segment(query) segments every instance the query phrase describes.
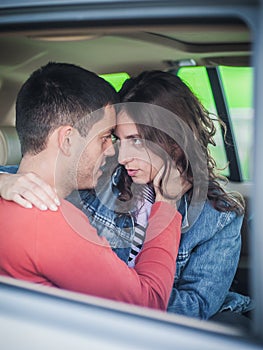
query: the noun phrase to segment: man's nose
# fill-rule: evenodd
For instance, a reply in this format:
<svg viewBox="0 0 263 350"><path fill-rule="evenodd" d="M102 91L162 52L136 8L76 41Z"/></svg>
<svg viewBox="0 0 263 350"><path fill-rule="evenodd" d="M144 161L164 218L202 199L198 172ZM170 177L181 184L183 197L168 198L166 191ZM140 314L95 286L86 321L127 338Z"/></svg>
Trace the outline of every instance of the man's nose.
<svg viewBox="0 0 263 350"><path fill-rule="evenodd" d="M113 144L112 143L111 141L111 145L108 146L104 151L105 152L103 152L106 157L110 157L115 155L115 149Z"/></svg>

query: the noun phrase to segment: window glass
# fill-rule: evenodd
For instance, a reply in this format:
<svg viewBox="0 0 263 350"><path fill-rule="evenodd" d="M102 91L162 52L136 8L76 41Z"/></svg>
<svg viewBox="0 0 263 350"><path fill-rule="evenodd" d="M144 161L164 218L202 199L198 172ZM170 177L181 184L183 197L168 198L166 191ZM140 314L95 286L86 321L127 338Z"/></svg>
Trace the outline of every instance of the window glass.
<svg viewBox="0 0 263 350"><path fill-rule="evenodd" d="M244 180L248 180L252 178L251 169L252 162L250 162L252 151L252 141L253 123L252 121L254 112L253 107L253 68L249 67L225 67L221 66L219 69L224 89L232 122L236 142L239 154L242 174Z"/></svg>
<svg viewBox="0 0 263 350"><path fill-rule="evenodd" d="M121 73L104 74L99 76L101 77L110 83L115 89L118 92L121 88L125 80L129 78L129 76L128 74L124 72L119 72Z"/></svg>
<svg viewBox="0 0 263 350"><path fill-rule="evenodd" d="M216 109L206 69L205 67L183 67L179 69L178 75L189 87L208 111L216 116ZM225 176L229 176L229 169L227 164L227 160L224 143L221 130L219 123L215 120L215 125L217 130L216 134L214 138L216 146L209 146L211 154L216 161L218 169L221 169L220 173Z"/></svg>

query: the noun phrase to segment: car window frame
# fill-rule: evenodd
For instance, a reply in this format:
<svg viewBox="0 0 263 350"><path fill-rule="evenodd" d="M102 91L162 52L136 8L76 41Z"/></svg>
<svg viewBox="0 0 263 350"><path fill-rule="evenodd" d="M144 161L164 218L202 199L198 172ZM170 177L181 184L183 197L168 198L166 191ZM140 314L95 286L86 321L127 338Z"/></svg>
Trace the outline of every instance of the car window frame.
<svg viewBox="0 0 263 350"><path fill-rule="evenodd" d="M222 126L221 128L221 132L223 136L226 155L229 163L229 173L228 180L235 182L242 182L243 180L241 169L240 161L237 147L230 114L224 90L220 73L218 67L206 67L206 69L214 98L217 113L225 124L226 126L226 132Z"/></svg>
<svg viewBox="0 0 263 350"><path fill-rule="evenodd" d="M252 64L255 68L254 91L255 91L254 100L255 111L254 128L254 134L253 179L254 185L252 191L252 211L253 215L251 245L251 251L253 270L252 279L253 295L256 306L253 322L253 330L255 336L263 342L263 336L261 330L263 322L263 302L262 298L263 292L263 278L257 278L262 275L263 255L260 248L263 248L263 236L261 233L263 225L263 216L261 212L261 208L263 195L263 184L262 180L263 168L262 155L263 143L263 139L261 134L263 129L263 118L262 114L263 108L263 100L261 94L263 90L263 48L262 44L263 40L263 25L262 21L263 15L263 4L262 0L258 2L254 1L222 1L216 5L208 6L206 2L199 1L202 7L197 7L197 1L189 1L187 4L188 10L187 19L204 17L211 18L217 17L218 18L235 16L245 21L251 30L253 38L253 42L252 49L253 53L252 58ZM182 3L174 4L173 12L172 10L169 15L164 11L162 15L164 20L168 17L174 20L183 18L183 14L186 9ZM6 30L22 29L24 24L23 20L17 28L19 20L17 12L11 25L6 26ZM148 16L148 20L154 18L154 13L160 15L159 11L158 2L150 1L147 4L153 6ZM28 6L34 2L28 1ZM100 19L103 24L103 14ZM133 19L130 13L129 21ZM132 9L136 9L135 2ZM12 7L11 0L8 6ZM24 20L30 18L29 14ZM170 11L168 5L166 10ZM116 11L115 17L119 15ZM125 19L119 17L120 21ZM2 22L2 29L5 27ZM167 0L167 4L172 3ZM12 14L15 16L15 10ZM147 13L143 14L147 17Z"/></svg>

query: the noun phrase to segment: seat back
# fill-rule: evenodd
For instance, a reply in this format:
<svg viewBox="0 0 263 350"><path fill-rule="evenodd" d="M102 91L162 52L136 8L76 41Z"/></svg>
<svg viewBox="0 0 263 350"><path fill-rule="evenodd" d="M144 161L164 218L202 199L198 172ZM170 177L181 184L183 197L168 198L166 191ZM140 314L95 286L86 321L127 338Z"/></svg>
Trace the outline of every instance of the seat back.
<svg viewBox="0 0 263 350"><path fill-rule="evenodd" d="M0 165L14 165L19 164L19 163L21 159L21 150L20 143L16 129L14 126L0 126Z"/></svg>

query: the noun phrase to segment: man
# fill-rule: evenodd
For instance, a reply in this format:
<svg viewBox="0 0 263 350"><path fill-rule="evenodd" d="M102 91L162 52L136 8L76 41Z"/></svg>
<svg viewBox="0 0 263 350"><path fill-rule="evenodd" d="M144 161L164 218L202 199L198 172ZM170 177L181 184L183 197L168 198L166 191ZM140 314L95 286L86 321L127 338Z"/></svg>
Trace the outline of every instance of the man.
<svg viewBox="0 0 263 350"><path fill-rule="evenodd" d="M130 269L112 251L106 240L99 237L82 212L63 199L75 189L91 188L96 185L107 156L114 155L111 138L111 134L116 122L116 115L113 103L118 102L114 89L107 83L96 75L79 67L69 64L49 63L32 74L22 87L18 95L16 106L16 126L20 141L23 156L18 171L19 175L25 172L34 173L42 178L47 184L55 189L61 203L57 211L41 211L36 208L29 210L15 203L0 199L0 274L52 286L112 299L165 310L167 306L172 286L175 269L175 260L179 244L181 220L180 214L168 204L156 188L156 202L153 206L148 226L144 248L138 257L134 269Z"/></svg>

